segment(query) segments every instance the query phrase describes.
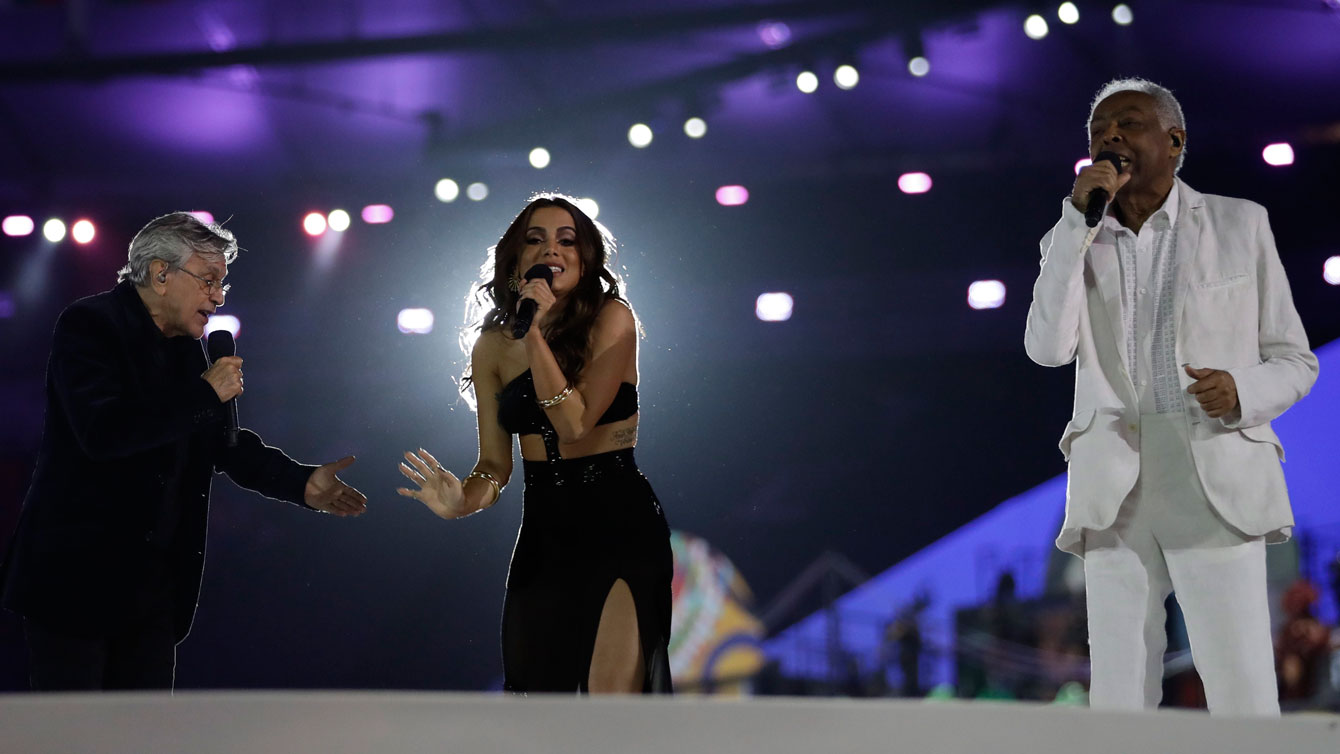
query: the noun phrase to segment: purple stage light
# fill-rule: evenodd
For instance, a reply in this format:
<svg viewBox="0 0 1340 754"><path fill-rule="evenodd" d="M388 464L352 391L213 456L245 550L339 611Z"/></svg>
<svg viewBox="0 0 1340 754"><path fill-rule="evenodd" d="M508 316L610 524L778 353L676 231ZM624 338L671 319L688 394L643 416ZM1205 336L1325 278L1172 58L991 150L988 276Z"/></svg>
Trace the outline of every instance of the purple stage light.
<svg viewBox="0 0 1340 754"><path fill-rule="evenodd" d="M919 194L928 192L932 186L932 180L930 176L923 172L914 172L900 175L898 179L898 186L901 191L908 194Z"/></svg>
<svg viewBox="0 0 1340 754"><path fill-rule="evenodd" d="M768 292L759 295L756 300L756 317L760 320L766 322L779 322L789 320L792 315L794 303L790 294L783 292Z"/></svg>
<svg viewBox="0 0 1340 754"><path fill-rule="evenodd" d="M1074 171L1077 176L1083 168L1094 164L1091 158L1086 157L1077 161L1074 166Z"/></svg>
<svg viewBox="0 0 1340 754"><path fill-rule="evenodd" d="M397 317L397 325L400 332L407 334L427 334L432 332L434 321L434 316L431 310L424 308L408 308L400 311Z"/></svg>
<svg viewBox="0 0 1340 754"><path fill-rule="evenodd" d="M19 237L27 236L33 233L35 229L35 222L31 217L24 215L12 215L4 218L0 226L6 236Z"/></svg>
<svg viewBox="0 0 1340 754"><path fill-rule="evenodd" d="M969 286L967 300L970 307L977 310L998 308L1002 306L1006 297L1006 286L999 280L980 280L974 282Z"/></svg>
<svg viewBox="0 0 1340 754"><path fill-rule="evenodd" d="M1332 256L1325 261L1323 268L1323 276L1326 282L1335 286L1340 286L1340 256Z"/></svg>
<svg viewBox="0 0 1340 754"><path fill-rule="evenodd" d="M393 209L389 205L381 204L374 204L363 207L361 214L362 218L367 224L381 224L388 223L393 219L394 215Z"/></svg>
<svg viewBox="0 0 1340 754"><path fill-rule="evenodd" d="M1285 166L1293 164L1295 155L1293 149L1289 143L1274 143L1266 146L1263 150L1262 155L1265 162L1273 166Z"/></svg>
<svg viewBox="0 0 1340 754"><path fill-rule="evenodd" d="M770 48L776 49L786 46L792 38L792 33L788 25L782 22L772 21L766 21L759 24L757 28L758 37Z"/></svg>
<svg viewBox="0 0 1340 754"><path fill-rule="evenodd" d="M718 188L715 194L716 200L723 206L739 206L745 204L749 198L748 190L744 186L738 185L726 185Z"/></svg>
<svg viewBox="0 0 1340 754"><path fill-rule="evenodd" d="M12 294L8 292L0 292L0 318L10 318L15 314L16 308L14 299Z"/></svg>
<svg viewBox="0 0 1340 754"><path fill-rule="evenodd" d="M215 314L208 318L205 330L206 334L219 330L227 330L235 339L240 334L240 321L236 316L230 315L221 315Z"/></svg>
<svg viewBox="0 0 1340 754"><path fill-rule="evenodd" d="M215 218L210 212L202 210L198 210L187 212L202 223L211 224L215 222Z"/></svg>

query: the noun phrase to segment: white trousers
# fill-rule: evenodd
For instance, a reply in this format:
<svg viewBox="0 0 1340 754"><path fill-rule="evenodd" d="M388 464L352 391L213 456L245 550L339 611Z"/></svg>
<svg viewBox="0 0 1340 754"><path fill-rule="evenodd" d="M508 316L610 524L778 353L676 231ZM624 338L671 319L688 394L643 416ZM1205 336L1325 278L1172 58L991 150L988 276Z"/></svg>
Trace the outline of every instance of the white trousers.
<svg viewBox="0 0 1340 754"><path fill-rule="evenodd" d="M1141 416L1140 478L1122 505L1115 523L1106 530L1084 532L1084 559L1091 661L1090 707L1129 710L1157 707L1162 697L1163 657L1166 649L1165 600L1174 590L1184 615L1194 663L1204 684L1209 710L1216 715L1280 715L1266 587L1264 539L1246 536L1226 523L1212 510L1196 475L1182 413Z"/></svg>

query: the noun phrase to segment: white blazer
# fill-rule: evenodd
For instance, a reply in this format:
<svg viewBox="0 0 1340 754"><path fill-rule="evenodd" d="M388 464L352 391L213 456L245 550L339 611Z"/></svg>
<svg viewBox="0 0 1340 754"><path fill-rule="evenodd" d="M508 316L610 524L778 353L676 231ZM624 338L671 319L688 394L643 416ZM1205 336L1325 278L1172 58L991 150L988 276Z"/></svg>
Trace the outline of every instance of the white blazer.
<svg viewBox="0 0 1340 754"><path fill-rule="evenodd" d="M1297 313L1264 208L1250 201L1198 193L1179 179L1180 205L1176 222L1174 313L1177 363L1227 370L1235 380L1241 412L1209 419L1193 396L1182 392L1195 470L1211 504L1224 520L1248 535L1264 535L1268 541L1285 541L1293 522L1281 465L1285 453L1269 422L1307 394L1319 373ZM1126 360L1120 263L1111 235L1103 231L1082 258L1078 252L1088 231L1081 213L1066 199L1061 220L1041 240L1042 262L1027 320L1025 346L1030 359L1045 366L1061 366L1077 359L1073 416L1059 444L1069 463L1066 514L1056 547L1082 556L1082 530L1109 528L1139 475L1140 405ZM1194 380L1180 372L1183 390Z"/></svg>

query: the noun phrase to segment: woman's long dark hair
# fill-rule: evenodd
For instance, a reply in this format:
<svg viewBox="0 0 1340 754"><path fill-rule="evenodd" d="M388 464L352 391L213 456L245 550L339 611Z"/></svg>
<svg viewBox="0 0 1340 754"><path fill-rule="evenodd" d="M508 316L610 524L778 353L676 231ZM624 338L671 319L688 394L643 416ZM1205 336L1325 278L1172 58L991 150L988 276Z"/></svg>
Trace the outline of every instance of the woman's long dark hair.
<svg viewBox="0 0 1340 754"><path fill-rule="evenodd" d="M490 249L490 258L481 268L482 282L472 290L467 300L467 322L460 339L467 365L460 386L461 395L473 405L472 349L479 336L492 330L509 328L520 296L508 286L509 278L521 274L517 268L533 213L544 207L558 207L570 213L574 222L577 247L581 261L581 276L575 288L569 295L564 309L545 331L545 337L563 373L572 384L577 382L589 356L589 336L595 320L605 302L612 299L630 305L620 292L621 280L611 268L611 259L616 249L615 239L605 227L591 219L572 198L559 194L546 193L535 196L507 228L497 245Z"/></svg>

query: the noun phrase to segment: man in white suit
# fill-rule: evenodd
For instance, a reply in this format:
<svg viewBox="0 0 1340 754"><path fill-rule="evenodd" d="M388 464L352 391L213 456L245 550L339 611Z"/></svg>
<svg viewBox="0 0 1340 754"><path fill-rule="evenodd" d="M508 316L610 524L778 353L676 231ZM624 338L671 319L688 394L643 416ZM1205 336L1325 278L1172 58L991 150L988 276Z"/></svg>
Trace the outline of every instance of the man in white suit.
<svg viewBox="0 0 1340 754"><path fill-rule="evenodd" d="M1041 240L1042 262L1028 316L1025 343L1030 359L1051 367L1077 362L1073 417L1059 444L1069 463L1066 517L1056 546L1084 558L1092 668L1090 706L1108 709L1154 708L1161 700L1166 598L1174 590L1186 620L1193 655L1212 714L1279 715L1266 589L1264 545L1288 539L1293 522L1280 463L1285 454L1269 422L1307 394L1319 370L1296 312L1264 208L1249 201L1199 193L1175 176L1185 155L1187 135L1180 105L1168 90L1145 80L1111 81L1094 98L1089 122L1090 156L1113 152L1121 168L1104 159L1080 171L1058 222ZM1084 213L1096 187L1113 199L1096 227L1086 228Z"/></svg>

